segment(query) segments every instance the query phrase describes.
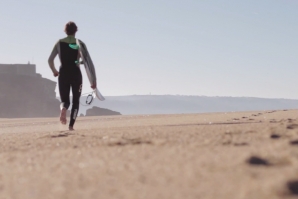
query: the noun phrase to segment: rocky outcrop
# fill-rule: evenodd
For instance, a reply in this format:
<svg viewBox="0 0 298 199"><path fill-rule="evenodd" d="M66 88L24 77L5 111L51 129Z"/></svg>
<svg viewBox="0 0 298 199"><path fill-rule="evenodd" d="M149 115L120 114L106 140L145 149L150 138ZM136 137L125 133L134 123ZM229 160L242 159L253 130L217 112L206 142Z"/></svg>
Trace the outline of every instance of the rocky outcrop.
<svg viewBox="0 0 298 199"><path fill-rule="evenodd" d="M12 118L47 117L58 117L60 113L60 100L57 99L55 91L57 83L56 82L42 77L41 75L36 73L36 66L28 63L29 64L0 64L0 118ZM88 110L86 116L111 115L122 115L118 112L112 111L108 109L104 109L93 107L92 109ZM69 118L70 112L68 109L67 115Z"/></svg>
<svg viewBox="0 0 298 199"><path fill-rule="evenodd" d="M112 111L111 110L97 107L92 107L92 108L87 110L86 113L85 117L86 116L102 116L106 115L104 116L117 115L121 115L121 113L120 112Z"/></svg>
<svg viewBox="0 0 298 199"><path fill-rule="evenodd" d="M31 64L0 64L0 117L5 118L13 118L36 117L55 117L59 116L59 106L60 102L56 98L55 87L56 89L56 82L50 80L42 77L41 75L36 73L36 66Z"/></svg>

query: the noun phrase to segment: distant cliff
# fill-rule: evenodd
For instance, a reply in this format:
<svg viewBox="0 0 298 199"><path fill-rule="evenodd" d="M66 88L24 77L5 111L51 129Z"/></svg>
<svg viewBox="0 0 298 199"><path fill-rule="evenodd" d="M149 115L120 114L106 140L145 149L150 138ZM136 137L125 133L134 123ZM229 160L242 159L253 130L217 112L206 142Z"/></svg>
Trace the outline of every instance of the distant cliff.
<svg viewBox="0 0 298 199"><path fill-rule="evenodd" d="M36 73L36 66L32 64L0 64L0 117L5 118L13 118L36 117L54 117L59 116L59 106L60 102L55 98L56 94L55 95L56 82L50 80L42 77L41 75Z"/></svg>

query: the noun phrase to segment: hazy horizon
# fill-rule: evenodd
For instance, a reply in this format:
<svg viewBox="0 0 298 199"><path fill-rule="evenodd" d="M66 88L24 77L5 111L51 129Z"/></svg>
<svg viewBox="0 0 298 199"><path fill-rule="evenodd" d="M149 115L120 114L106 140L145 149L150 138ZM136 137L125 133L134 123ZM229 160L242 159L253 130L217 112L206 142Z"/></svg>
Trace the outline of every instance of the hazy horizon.
<svg viewBox="0 0 298 199"><path fill-rule="evenodd" d="M105 101L94 100L91 105L84 104L86 98L82 96L81 104L79 112L85 114L86 110L95 106L97 107L104 108L119 112L124 115L161 114L180 114L216 112L262 111L279 110L298 109L298 100L292 99L270 99L266 98L244 97L220 97L198 96L181 96L177 95L145 96L134 95L132 96L107 96Z"/></svg>
<svg viewBox="0 0 298 199"><path fill-rule="evenodd" d="M99 89L104 96L155 95L217 96L298 99L298 92L295 92L298 84L298 61L297 57L298 51L297 28L298 14L298 1L288 0L239 1L235 0L195 1L191 0L181 1L143 1L129 0L124 2L118 0L108 1L48 0L41 1L35 0L1 0L0 13L0 24L2 28L0 35L3 39L2 46L0 50L0 63L7 64L25 64L29 61L37 65L37 72L45 78L58 82L53 76L47 62L50 53L56 41L65 36L63 29L66 22L73 21L77 23L79 30L76 36L86 43L96 68ZM83 67L82 70L84 79L83 94L91 91ZM57 56L55 63L58 69L59 63Z"/></svg>
<svg viewBox="0 0 298 199"><path fill-rule="evenodd" d="M207 97L214 98L218 97L223 98L249 98L266 99L279 99L294 100L298 100L298 98L287 98L269 97L262 97L244 96L219 96L213 95L215 96L209 95L190 95L172 94L130 94L126 95L105 95L105 97L122 97L139 96L158 96L163 97L161 96L166 96L189 97ZM83 93L86 94L81 96L82 97L86 96L90 93ZM60 97L59 95L55 97L59 99L60 99ZM104 102L99 100L99 103L103 103ZM70 92L70 97L72 97L72 95ZM95 99L98 101L98 100L96 97Z"/></svg>

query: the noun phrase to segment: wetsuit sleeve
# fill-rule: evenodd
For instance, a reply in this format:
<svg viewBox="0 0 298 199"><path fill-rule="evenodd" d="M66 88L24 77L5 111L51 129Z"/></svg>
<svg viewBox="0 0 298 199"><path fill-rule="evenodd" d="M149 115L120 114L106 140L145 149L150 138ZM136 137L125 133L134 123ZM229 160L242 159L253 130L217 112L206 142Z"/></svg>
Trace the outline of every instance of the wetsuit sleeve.
<svg viewBox="0 0 298 199"><path fill-rule="evenodd" d="M58 53L58 46L56 46L60 43L57 42L54 47L48 59L48 63L53 73L58 72L55 67L54 60Z"/></svg>

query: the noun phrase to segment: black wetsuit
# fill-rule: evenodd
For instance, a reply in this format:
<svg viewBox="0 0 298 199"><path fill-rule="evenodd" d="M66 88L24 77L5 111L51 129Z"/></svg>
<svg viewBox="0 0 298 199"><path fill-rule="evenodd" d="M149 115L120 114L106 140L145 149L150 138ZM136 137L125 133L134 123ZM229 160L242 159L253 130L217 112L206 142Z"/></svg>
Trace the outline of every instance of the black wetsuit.
<svg viewBox="0 0 298 199"><path fill-rule="evenodd" d="M63 108L68 109L70 105L70 90L71 88L73 97L71 113L69 126L73 127L79 110L79 100L81 95L82 87L82 76L81 71L77 62L79 59L79 52L76 44L76 40L73 36L69 36L63 39L62 39L57 42L49 58L49 64L54 74L56 71L53 60L58 53L61 63L58 80L60 97L61 99L61 104L60 108L63 109Z"/></svg>

